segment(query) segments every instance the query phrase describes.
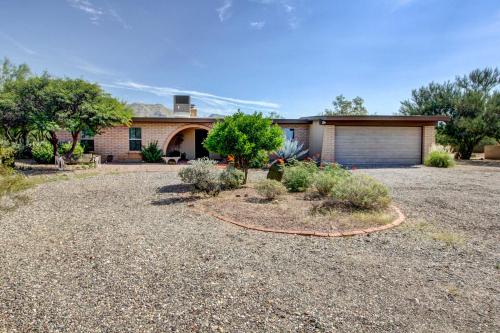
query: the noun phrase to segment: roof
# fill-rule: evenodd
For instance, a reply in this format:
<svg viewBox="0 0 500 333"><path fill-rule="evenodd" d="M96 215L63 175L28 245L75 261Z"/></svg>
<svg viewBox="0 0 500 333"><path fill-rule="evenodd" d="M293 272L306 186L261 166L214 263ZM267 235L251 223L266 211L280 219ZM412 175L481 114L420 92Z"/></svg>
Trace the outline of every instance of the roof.
<svg viewBox="0 0 500 333"><path fill-rule="evenodd" d="M160 117L168 117L173 115L173 111L161 104L151 104L137 103L127 104L133 111L135 117L153 118Z"/></svg>
<svg viewBox="0 0 500 333"><path fill-rule="evenodd" d="M371 116L318 116L306 117L295 119L273 119L273 123L280 124L309 124L316 120L319 120L320 124L325 125L331 124L368 125L391 124L398 125L416 125L414 126L433 124L442 121L446 121L450 119L445 116L392 116L375 115ZM191 117L153 116L140 116L132 118L133 122L175 123L213 123L224 118L202 117Z"/></svg>

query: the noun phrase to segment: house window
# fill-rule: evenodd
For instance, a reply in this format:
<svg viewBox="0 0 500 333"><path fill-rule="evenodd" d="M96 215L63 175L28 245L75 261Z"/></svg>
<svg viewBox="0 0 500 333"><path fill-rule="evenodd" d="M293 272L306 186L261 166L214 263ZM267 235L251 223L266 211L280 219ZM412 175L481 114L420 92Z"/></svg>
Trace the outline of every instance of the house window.
<svg viewBox="0 0 500 333"><path fill-rule="evenodd" d="M129 128L129 150L132 151L140 151L142 146L142 137L141 128Z"/></svg>
<svg viewBox="0 0 500 333"><path fill-rule="evenodd" d="M285 138L288 140L293 140L295 137L295 132L294 128L284 128Z"/></svg>
<svg viewBox="0 0 500 333"><path fill-rule="evenodd" d="M93 152L95 151L94 142L94 138L93 134L89 131L83 131L81 135L80 144L83 146L85 154L86 153Z"/></svg>

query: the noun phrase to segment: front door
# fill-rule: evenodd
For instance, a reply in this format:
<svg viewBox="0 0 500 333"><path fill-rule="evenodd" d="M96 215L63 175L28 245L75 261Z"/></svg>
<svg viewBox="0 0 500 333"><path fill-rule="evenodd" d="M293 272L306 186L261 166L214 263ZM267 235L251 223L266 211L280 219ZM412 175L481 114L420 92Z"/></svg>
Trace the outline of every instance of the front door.
<svg viewBox="0 0 500 333"><path fill-rule="evenodd" d="M203 129L196 129L195 132L195 157L196 159L209 156L209 153L202 144L208 134L208 131Z"/></svg>

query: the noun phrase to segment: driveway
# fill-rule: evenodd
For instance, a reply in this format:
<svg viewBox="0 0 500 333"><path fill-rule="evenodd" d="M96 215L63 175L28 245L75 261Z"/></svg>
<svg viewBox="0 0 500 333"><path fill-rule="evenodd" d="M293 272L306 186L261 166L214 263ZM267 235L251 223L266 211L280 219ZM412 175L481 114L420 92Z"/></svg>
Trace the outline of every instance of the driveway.
<svg viewBox="0 0 500 333"><path fill-rule="evenodd" d="M115 332L165 332L170 331L261 332L288 331L311 332L499 332L500 252L500 167L462 165L448 170L425 168L359 170L377 178L391 187L395 202L409 218L402 226L385 232L359 237L330 239L268 234L245 230L193 212L176 194L181 188L175 171L100 174L93 177L48 183L28 191L31 201L17 210L4 213L0 218L0 331Z"/></svg>

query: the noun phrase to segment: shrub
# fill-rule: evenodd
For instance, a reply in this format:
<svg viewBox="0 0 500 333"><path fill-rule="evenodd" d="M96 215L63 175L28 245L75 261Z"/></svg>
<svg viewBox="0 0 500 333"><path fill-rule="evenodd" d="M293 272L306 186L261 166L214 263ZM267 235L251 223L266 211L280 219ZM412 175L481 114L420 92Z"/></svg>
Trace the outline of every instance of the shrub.
<svg viewBox="0 0 500 333"><path fill-rule="evenodd" d="M235 189L240 187L243 183L244 177L244 173L241 171L232 166L228 166L220 175L219 178L223 189Z"/></svg>
<svg viewBox="0 0 500 333"><path fill-rule="evenodd" d="M346 177L350 175L350 172L341 165L337 163L332 163L334 164L329 164L325 165L324 169L322 170L326 173L336 176L342 177Z"/></svg>
<svg viewBox="0 0 500 333"><path fill-rule="evenodd" d="M321 172L316 176L314 180L314 184L313 184L315 189L321 196L325 196L329 195L333 188L335 184L339 181L339 177L335 176L333 173L325 172Z"/></svg>
<svg viewBox="0 0 500 333"><path fill-rule="evenodd" d="M2 165L8 167L13 167L14 165L16 151L15 148L10 145L6 142L0 141L0 165Z"/></svg>
<svg viewBox="0 0 500 333"><path fill-rule="evenodd" d="M455 165L453 154L450 150L445 147L436 145L432 147L431 151L424 161L424 165L433 167L446 168L451 167Z"/></svg>
<svg viewBox="0 0 500 333"><path fill-rule="evenodd" d="M148 163L154 163L161 162L163 154L162 150L158 147L158 141L154 141L152 142L151 142L146 146L141 149L141 154L144 161Z"/></svg>
<svg viewBox="0 0 500 333"><path fill-rule="evenodd" d="M10 168L2 165L0 165L0 197L29 188L30 186L29 182L26 181L26 177Z"/></svg>
<svg viewBox="0 0 500 333"><path fill-rule="evenodd" d="M71 158L72 161L76 161L83 156L84 152L84 147L79 143L77 143L74 150L72 155ZM61 144L60 142L58 149L58 153L62 156L66 155L70 150L73 143L69 142L62 142Z"/></svg>
<svg viewBox="0 0 500 333"><path fill-rule="evenodd" d="M249 166L251 168L263 168L268 164L269 160L269 155L266 151L262 150L257 154L257 156L250 161Z"/></svg>
<svg viewBox="0 0 500 333"><path fill-rule="evenodd" d="M256 185L255 188L258 194L264 197L268 200L273 200L282 195L286 192L286 189L284 185L278 181L270 179L260 180Z"/></svg>
<svg viewBox="0 0 500 333"><path fill-rule="evenodd" d="M50 164L54 163L54 161L53 146L47 141L38 141L40 142L36 142L32 143L32 153L33 157L37 163L44 164Z"/></svg>
<svg viewBox="0 0 500 333"><path fill-rule="evenodd" d="M303 192L307 190L310 186L313 180L313 173L311 173L309 169L300 165L296 165L298 166L286 167L283 178L283 182L287 189L292 192Z"/></svg>
<svg viewBox="0 0 500 333"><path fill-rule="evenodd" d="M215 166L217 162L209 159L210 158L203 158L192 161L190 166L186 167L179 171L179 176L183 182L191 184L194 186L195 190L207 193L207 194L216 195L221 191L221 187L219 171Z"/></svg>
<svg viewBox="0 0 500 333"><path fill-rule="evenodd" d="M348 177L338 178L339 181L333 186L331 193L333 199L346 205L362 209L377 209L386 208L391 201L388 188L374 179L366 175L355 174Z"/></svg>

